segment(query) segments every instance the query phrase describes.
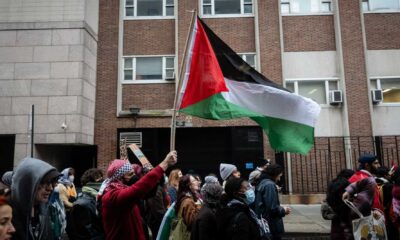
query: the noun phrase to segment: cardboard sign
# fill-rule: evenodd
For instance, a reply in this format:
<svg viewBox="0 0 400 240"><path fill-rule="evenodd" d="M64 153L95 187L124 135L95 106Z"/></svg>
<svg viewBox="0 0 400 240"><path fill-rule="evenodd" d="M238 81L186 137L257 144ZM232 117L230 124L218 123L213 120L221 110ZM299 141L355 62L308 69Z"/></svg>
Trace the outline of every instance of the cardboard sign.
<svg viewBox="0 0 400 240"><path fill-rule="evenodd" d="M130 144L128 147L134 154L138 159L144 168L149 168L149 169L153 168L152 164L151 164L140 149L136 144Z"/></svg>

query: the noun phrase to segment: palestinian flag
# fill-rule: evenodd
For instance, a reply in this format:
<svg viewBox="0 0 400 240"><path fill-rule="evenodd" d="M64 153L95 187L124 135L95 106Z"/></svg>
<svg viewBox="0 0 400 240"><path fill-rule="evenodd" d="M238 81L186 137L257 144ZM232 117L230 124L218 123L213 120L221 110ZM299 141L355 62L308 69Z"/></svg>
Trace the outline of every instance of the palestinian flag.
<svg viewBox="0 0 400 240"><path fill-rule="evenodd" d="M314 127L320 111L320 106L310 99L292 93L268 79L251 67L214 33L210 29L204 22L197 18L194 24L187 50L187 55L185 61L185 72L176 107L184 113L202 118L218 120L224 120L245 117L251 118L261 126L269 137L269 141L273 149L280 151L306 154L314 144Z"/></svg>

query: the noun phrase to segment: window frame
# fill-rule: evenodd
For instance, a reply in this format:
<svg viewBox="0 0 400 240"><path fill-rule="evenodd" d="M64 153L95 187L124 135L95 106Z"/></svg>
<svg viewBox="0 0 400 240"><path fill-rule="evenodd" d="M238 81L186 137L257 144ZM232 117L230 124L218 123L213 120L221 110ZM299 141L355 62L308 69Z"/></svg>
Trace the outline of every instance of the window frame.
<svg viewBox="0 0 400 240"><path fill-rule="evenodd" d="M175 0L173 0L173 5L171 4L167 4L167 0L161 0L162 2L162 15L158 16L137 16L137 0L132 0L133 4L127 6L126 2L128 1L126 0L121 0L124 1L124 14L123 19L126 20L138 20L157 19L175 19L175 14L176 4ZM166 15L167 11L167 8L173 6L174 10L174 14L171 16ZM127 7L133 7L133 16L127 16L126 14L127 10L126 12Z"/></svg>
<svg viewBox="0 0 400 240"><path fill-rule="evenodd" d="M340 87L340 79L338 78L289 78L291 79L286 79L284 83L285 89L288 82L289 83L293 83L293 93L297 95L298 95L299 89L298 83L301 82L324 82L325 90L325 99L326 103L320 103L316 102L322 107L334 107L336 106L332 106L329 102L329 91L332 90L341 90ZM329 83L331 82L336 82L336 89L330 89L330 87Z"/></svg>
<svg viewBox="0 0 400 240"><path fill-rule="evenodd" d="M371 91L374 90L383 90L381 87L381 80L400 79L400 76L392 76L376 77L374 76L369 78L369 82L370 86L369 94L371 94ZM385 106L400 106L400 102L390 102L386 103L382 101L378 104L374 105L374 107ZM374 86L372 85L372 81L376 81L376 85ZM383 98L384 100L384 95ZM400 83L400 80L399 81Z"/></svg>
<svg viewBox="0 0 400 240"><path fill-rule="evenodd" d="M210 0L210 3L204 4L204 0L201 0L197 2L199 2L200 16L203 18L219 18L248 17L254 17L255 8L254 4L254 0L251 0L251 3L246 3L245 0L240 0L240 12L239 14L235 13L231 14L215 14L215 0ZM245 4L246 5L252 5L252 13L244 13ZM211 14L204 14L204 6L211 6Z"/></svg>
<svg viewBox="0 0 400 240"><path fill-rule="evenodd" d="M291 3L295 0L280 0L280 6L279 4L281 15L284 16L299 16L318 15L333 15L333 1L331 0L319 0L319 11L317 12L303 12L295 13L291 12L291 5L294 3ZM321 11L323 3L330 3L330 10L329 12L325 12ZM289 12L282 12L282 5L288 5Z"/></svg>
<svg viewBox="0 0 400 240"><path fill-rule="evenodd" d="M176 72L176 59L175 55L125 55L123 56L122 57L122 62L121 67L122 65L122 70L120 71L122 84L144 84L165 83L175 83L177 75ZM162 79L142 80L136 80L136 59L139 58L155 58L153 57L158 57L162 58ZM166 79L166 72L167 70L171 70L171 68L167 68L166 64L167 58L174 58L173 63L174 61L174 72L175 78L173 79ZM125 70L131 70L132 72L132 80L125 80ZM128 58L132 58L132 67L130 68L126 68L125 65L125 59Z"/></svg>
<svg viewBox="0 0 400 240"><path fill-rule="evenodd" d="M255 52L248 52L244 53L238 53L239 56L247 63L252 67L257 70L258 70L257 60L257 56ZM254 57L254 66L250 65L247 61L247 56L249 55L253 55Z"/></svg>
<svg viewBox="0 0 400 240"><path fill-rule="evenodd" d="M361 3L361 8L363 13L390 13L395 12L393 13L400 12L400 0L397 0L399 4L399 8L395 9L384 9L374 10L370 10L371 7L370 2L372 0L362 0ZM368 10L364 10L364 3L366 3Z"/></svg>

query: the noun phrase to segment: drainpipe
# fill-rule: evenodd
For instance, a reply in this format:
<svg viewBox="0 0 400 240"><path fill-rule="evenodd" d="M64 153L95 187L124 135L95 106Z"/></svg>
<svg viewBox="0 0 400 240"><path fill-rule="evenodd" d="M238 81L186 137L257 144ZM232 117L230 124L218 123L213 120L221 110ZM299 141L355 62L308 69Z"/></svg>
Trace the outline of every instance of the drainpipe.
<svg viewBox="0 0 400 240"><path fill-rule="evenodd" d="M285 61L284 50L284 42L283 29L282 16L280 4L279 4L278 8L279 16L279 26L280 44L281 54L282 74L282 82L285 87L286 85L286 81L285 83L286 77L285 69L284 65ZM288 185L288 192L290 196L293 192L292 172L292 166L291 155L288 151L286 154L287 163L288 171L287 169Z"/></svg>
<svg viewBox="0 0 400 240"><path fill-rule="evenodd" d="M337 55L337 62L339 69L339 73L341 81L339 85L343 92L342 116L343 131L346 162L346 168L352 169L353 164L351 150L351 143L350 136L349 123L347 99L346 86L345 82L346 82L344 71L343 48L342 44L341 31L340 17L339 4L339 0L337 0L333 2L334 4L334 21L335 35L336 43L337 51L336 49Z"/></svg>

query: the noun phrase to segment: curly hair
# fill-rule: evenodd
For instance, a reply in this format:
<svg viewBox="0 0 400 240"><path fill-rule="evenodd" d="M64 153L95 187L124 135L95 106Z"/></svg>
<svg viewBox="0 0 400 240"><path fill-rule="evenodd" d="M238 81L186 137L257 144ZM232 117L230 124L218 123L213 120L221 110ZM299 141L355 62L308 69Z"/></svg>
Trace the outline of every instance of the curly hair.
<svg viewBox="0 0 400 240"><path fill-rule="evenodd" d="M81 183L84 187L87 183L91 182L95 182L98 179L103 177L103 173L100 169L96 168L92 168L85 171L81 178Z"/></svg>

